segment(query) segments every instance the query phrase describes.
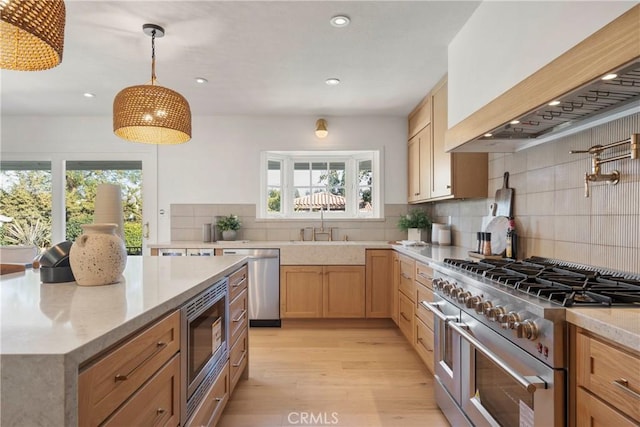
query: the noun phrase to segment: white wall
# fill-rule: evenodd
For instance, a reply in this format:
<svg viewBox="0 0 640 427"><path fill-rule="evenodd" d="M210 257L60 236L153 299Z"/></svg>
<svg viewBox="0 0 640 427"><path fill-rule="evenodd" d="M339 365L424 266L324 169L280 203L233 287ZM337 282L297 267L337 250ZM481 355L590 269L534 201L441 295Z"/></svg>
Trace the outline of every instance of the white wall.
<svg viewBox="0 0 640 427"><path fill-rule="evenodd" d="M74 157L82 157L84 153L96 153L106 157L125 156L129 153L140 153L157 159L157 212L164 209L165 215L158 216L158 241L168 240L170 235L169 208L171 203L212 203L219 204L257 203L259 195L259 153L264 150L324 150L347 149L383 149L385 204L406 204L407 173L406 117L327 117L329 136L323 140L317 139L314 134L316 117L303 116L293 117L193 116L193 139L186 144L175 146L159 146L124 142L112 134L111 117L37 117L3 116L2 121L1 156L27 157L31 154L42 158L43 153L67 153Z"/></svg>
<svg viewBox="0 0 640 427"><path fill-rule="evenodd" d="M480 108L628 10L639 2L609 0L605 1L483 1L450 44L448 50L448 122L450 128Z"/></svg>

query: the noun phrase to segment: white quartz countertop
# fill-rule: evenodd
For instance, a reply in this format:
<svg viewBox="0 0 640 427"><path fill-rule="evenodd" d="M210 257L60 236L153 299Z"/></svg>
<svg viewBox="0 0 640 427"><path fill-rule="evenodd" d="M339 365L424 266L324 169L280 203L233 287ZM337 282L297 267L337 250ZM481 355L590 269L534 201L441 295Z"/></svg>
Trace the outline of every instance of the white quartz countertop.
<svg viewBox="0 0 640 427"><path fill-rule="evenodd" d="M238 240L234 241L201 242L197 241L176 241L148 244L148 248L165 249L193 249L216 248L280 248L284 246L363 246L369 248L390 248L390 243L386 241L307 241L294 240L282 241L261 241Z"/></svg>
<svg viewBox="0 0 640 427"><path fill-rule="evenodd" d="M2 276L0 280L1 310L1 352L3 356L14 354L71 355L80 362L100 351L165 313L176 308L241 265L245 257L239 256L223 257L129 257L122 281L117 284L93 287L77 286L75 282L63 283L41 283L38 269Z"/></svg>
<svg viewBox="0 0 640 427"><path fill-rule="evenodd" d="M573 308L567 309L566 320L575 325L583 328L619 344L634 350L640 352L640 309L636 308L624 308L620 307L612 308L606 308L598 307L596 308Z"/></svg>
<svg viewBox="0 0 640 427"><path fill-rule="evenodd" d="M457 246L440 246L436 245L416 246L411 246L393 245L392 248L401 253L409 256L417 260L425 263L434 262L441 262L446 258L452 258L465 259L469 258L468 253L470 249Z"/></svg>

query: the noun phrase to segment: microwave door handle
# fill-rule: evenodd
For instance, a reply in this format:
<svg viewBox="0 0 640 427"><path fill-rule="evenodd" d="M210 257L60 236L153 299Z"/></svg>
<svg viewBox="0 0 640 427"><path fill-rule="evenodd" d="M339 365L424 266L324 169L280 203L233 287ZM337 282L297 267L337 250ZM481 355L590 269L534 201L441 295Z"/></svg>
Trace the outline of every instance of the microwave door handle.
<svg viewBox="0 0 640 427"><path fill-rule="evenodd" d="M507 364L483 344L467 332L465 328L469 328L463 323L449 323L449 327L459 334L463 338L494 363L514 379L530 393L534 393L538 388L547 389L547 383L538 376L523 376L516 372Z"/></svg>
<svg viewBox="0 0 640 427"><path fill-rule="evenodd" d="M421 301L422 306L431 312L443 322L448 322L452 321L457 322L459 318L456 316L448 316L443 313L436 308L439 306L444 304L442 303L433 303L426 301Z"/></svg>

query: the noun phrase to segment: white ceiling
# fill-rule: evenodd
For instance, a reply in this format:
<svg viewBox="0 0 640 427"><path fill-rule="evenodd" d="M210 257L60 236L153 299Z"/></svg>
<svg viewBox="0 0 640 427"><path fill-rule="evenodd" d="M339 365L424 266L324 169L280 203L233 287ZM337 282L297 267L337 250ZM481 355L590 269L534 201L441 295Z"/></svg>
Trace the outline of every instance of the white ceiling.
<svg viewBox="0 0 640 427"><path fill-rule="evenodd" d="M481 2L477 1L142 1L66 0L67 13L63 64L50 70L38 72L1 71L2 115L111 115L113 98L124 87L145 83L150 80L151 39L142 32L143 23L154 23L165 27L166 37L156 39L156 72L159 84L180 92L189 101L194 115L240 114L247 115L406 115L447 71L447 45ZM328 20L338 13L351 17L351 24L345 28L333 28ZM343 82L333 88L324 83L328 77L337 77ZM208 78L209 84L199 86L193 79L198 76ZM84 92L96 93L93 99L83 97Z"/></svg>

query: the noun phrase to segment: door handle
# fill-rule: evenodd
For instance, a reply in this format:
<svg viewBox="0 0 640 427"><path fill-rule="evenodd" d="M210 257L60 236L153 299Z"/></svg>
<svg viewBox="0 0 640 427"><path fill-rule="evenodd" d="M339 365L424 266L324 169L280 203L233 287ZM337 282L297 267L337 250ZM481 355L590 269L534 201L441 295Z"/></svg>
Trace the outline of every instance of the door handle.
<svg viewBox="0 0 640 427"><path fill-rule="evenodd" d="M145 222L143 226L143 236L145 239L149 239L149 222Z"/></svg>

